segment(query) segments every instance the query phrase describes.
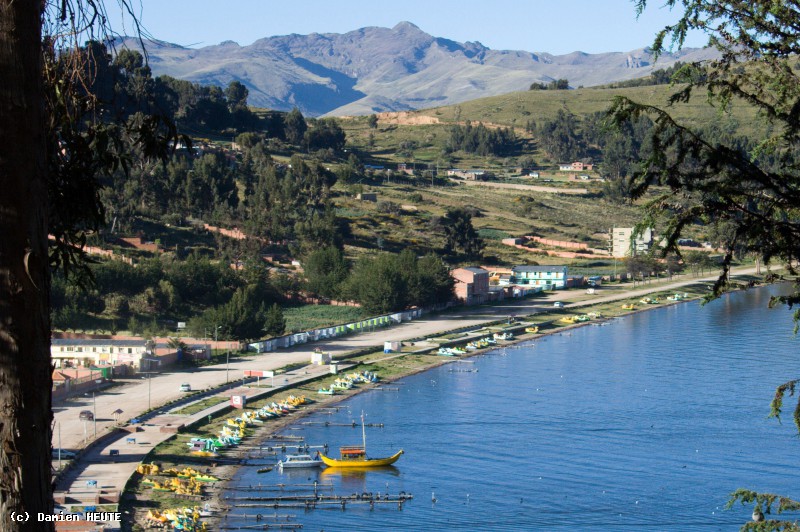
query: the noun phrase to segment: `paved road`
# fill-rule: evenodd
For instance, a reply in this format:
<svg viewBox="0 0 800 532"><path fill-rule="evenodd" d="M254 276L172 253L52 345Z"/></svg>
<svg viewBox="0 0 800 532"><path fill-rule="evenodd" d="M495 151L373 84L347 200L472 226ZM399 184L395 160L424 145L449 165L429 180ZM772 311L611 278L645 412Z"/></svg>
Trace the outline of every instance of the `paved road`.
<svg viewBox="0 0 800 532"><path fill-rule="evenodd" d="M158 374L151 378L124 381L95 395L89 394L53 406L56 422L52 446L70 449L82 449L87 442L95 440L95 423L81 421L77 414L82 410L96 410L96 436L101 436L116 423L113 410L122 409L121 422L139 416L151 406L162 405L186 395L178 390L182 383L189 383L194 390L208 389L229 382L241 381L245 369L273 370L292 364L309 361L314 348L320 347L334 355L372 346L379 347L386 341L405 341L433 335L456 328L478 326L509 315L528 315L552 308L553 301L564 301L567 308L622 299L638 298L655 291L674 291L686 285L715 280L714 275L703 278L685 278L671 282L652 283L637 289L603 288L598 295L589 296L582 290L549 293L532 299L510 300L496 305L465 309L441 315L428 316L389 328L314 344L305 344L275 352L237 357L224 364L187 371ZM171 415L163 408L148 420L144 431L133 435L121 435L87 450L74 469L60 485L59 489L68 490L79 500L87 500L100 490L121 492L136 466L153 447L170 435L159 430L162 425L182 423L207 415L206 411L190 418ZM275 379L275 385L290 385L317 375L305 375L305 369ZM328 366L307 369L314 374L328 372ZM113 447L121 456L112 460L108 454ZM86 487L86 480L98 480L98 487ZM737 270L738 275L753 274L755 269ZM232 395L237 390L223 390L220 395ZM126 443L126 437L135 436L136 443Z"/></svg>
<svg viewBox="0 0 800 532"><path fill-rule="evenodd" d="M68 510L75 508L115 502L122 493L127 482L147 455L153 448L173 435L176 430L164 431L165 426L174 428L191 424L228 407L226 402L208 408L192 415L181 415L165 409L160 413L149 415L135 426L135 432L117 432L97 441L82 452L79 458L61 477L56 487L55 499ZM280 389L293 387L328 373L328 366L316 366L285 373L273 387L255 388L238 385L229 389L219 390L211 394L226 398L232 395L245 395L252 400ZM120 528L120 521L112 518L103 522L104 526L114 529ZM207 486L207 490L214 488Z"/></svg>
<svg viewBox="0 0 800 532"><path fill-rule="evenodd" d="M509 300L498 304L427 316L391 327L316 343L301 344L275 352L238 356L230 360L229 364L220 364L187 371L153 374L151 379L121 380L119 385L103 391L95 395L87 394L54 405L55 422L53 446L69 449L82 449L85 445L87 436L91 441L95 433L95 423L81 421L78 416L80 410L96 410L98 437L115 424L114 410L121 409L120 421L137 417L152 407L163 405L184 395L178 390L181 383L189 383L196 390L208 389L243 377L244 370L273 370L292 364L309 362L315 347L320 347L334 356L367 347L381 347L384 341L402 341L435 335L455 328L477 326L510 315L522 316L551 309L554 301L564 301L566 308L630 298L638 298L656 291L673 291L690 284L713 281L715 276L699 278L685 276L678 281L646 284L636 290L603 287L595 296L587 296L583 290L553 292L537 297L520 300ZM736 275L749 275L755 272L754 268L736 270Z"/></svg>

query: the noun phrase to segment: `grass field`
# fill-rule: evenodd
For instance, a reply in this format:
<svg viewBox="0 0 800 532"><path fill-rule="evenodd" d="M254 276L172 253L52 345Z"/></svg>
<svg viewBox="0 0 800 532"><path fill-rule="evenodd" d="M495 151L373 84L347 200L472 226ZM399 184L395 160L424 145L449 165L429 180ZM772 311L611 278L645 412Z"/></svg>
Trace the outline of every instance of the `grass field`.
<svg viewBox="0 0 800 532"><path fill-rule="evenodd" d="M289 307L284 309L284 316L287 323L286 332L293 332L309 330L317 328L347 323L355 321L365 316L364 311L359 307L342 306L320 305L307 305L298 307Z"/></svg>

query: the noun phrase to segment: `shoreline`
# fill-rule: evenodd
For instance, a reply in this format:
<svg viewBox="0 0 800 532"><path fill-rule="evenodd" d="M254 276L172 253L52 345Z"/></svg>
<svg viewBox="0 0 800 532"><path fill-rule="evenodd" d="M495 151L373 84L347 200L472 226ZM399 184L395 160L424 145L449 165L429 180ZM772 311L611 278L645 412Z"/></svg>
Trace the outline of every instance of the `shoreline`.
<svg viewBox="0 0 800 532"><path fill-rule="evenodd" d="M417 367L401 369L397 373L381 378L379 386L427 371L433 368L456 362L460 359L465 359L494 352L505 347L515 345L588 325L595 325L614 319L662 307L702 300L703 292L696 289L693 294L686 299L677 301L665 301L656 305L641 305L636 297L638 308L619 312L620 305L627 300L617 300L603 303L591 302L576 308L552 310L524 317L526 318L545 317L551 318L543 323L549 327L538 333L525 333L510 340L482 349L451 357L442 356L435 353L436 347L430 347L427 352L401 352L388 357L379 356L371 361L359 360L380 354L377 347L374 352L354 357L353 361L358 365L362 364L367 365L393 359L402 359L409 356L430 357L430 360L421 361ZM351 389L342 394L318 400L314 397L314 402L301 408L288 417L271 420L264 426L256 428L254 433L247 439L254 443L263 441L270 437L279 435L298 421L327 407L337 405L358 394L375 389L375 385ZM225 519L225 514L231 510L227 505L225 495L235 475L245 464L220 464L214 470L216 475L224 479L212 486L203 502L218 511L208 520L209 524ZM592 308L610 304L617 310L614 315L585 322L566 324L556 324L561 317L575 313L590 312ZM232 448L228 455L232 459L240 461L245 458L248 449ZM280 394L308 395L307 390L301 387L280 390ZM140 504L150 498L139 495L133 508L135 516L141 508ZM662 288L653 290L652 294L667 292ZM524 319L519 319L517 327L524 327ZM703 281L698 281L697 285L704 286ZM467 341L466 337L455 341ZM444 331L439 337L448 334ZM270 394L270 398L277 398ZM488 326L475 329L479 330Z"/></svg>
<svg viewBox="0 0 800 532"><path fill-rule="evenodd" d="M526 333L511 340L507 340L490 347L451 357L446 357L432 353L428 356L439 357L430 363L380 380L380 384L388 384L448 364L455 363L459 360L490 354L509 346L513 346L526 342L534 342L541 338L569 331L581 327L605 323L611 320L670 306L686 303L701 301L701 296L695 296L691 298L679 301L669 301L656 305L650 305L625 312L616 316L589 321L563 325L537 333ZM288 430L291 425L298 421L318 412L323 408L339 404L359 394L374 390L376 386L357 388L323 403L314 402L303 408L297 415L290 418L282 418L271 423L269 432L261 429L262 434L254 433L252 437L255 441L263 441L271 435L277 435ZM230 511L225 502L224 494L233 480L233 476L246 464L226 465L226 473L228 468L232 473L222 484L211 499L211 507L220 510L214 519L223 519L224 513ZM242 459L245 451L241 449L234 449L230 456ZM409 353L399 354L398 358L417 353ZM587 305L590 309L592 304Z"/></svg>

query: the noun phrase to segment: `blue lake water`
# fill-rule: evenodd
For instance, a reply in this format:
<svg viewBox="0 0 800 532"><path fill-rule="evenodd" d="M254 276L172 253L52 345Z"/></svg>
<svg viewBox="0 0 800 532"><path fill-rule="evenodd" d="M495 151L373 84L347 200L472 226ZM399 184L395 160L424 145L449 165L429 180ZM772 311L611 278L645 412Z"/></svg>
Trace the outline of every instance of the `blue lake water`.
<svg viewBox="0 0 800 532"><path fill-rule="evenodd" d="M406 453L393 468L348 473L305 470L257 474L254 467L242 467L234 482L238 485L332 483L336 494L406 491L415 497L400 510L394 505L313 510L235 509L231 513L293 514L306 531L395 530L737 530L750 514L752 506L723 510L730 493L741 487L799 498L796 466L800 443L790 417L794 399L787 399L784 424L766 418L775 386L798 376L798 338L793 337L790 312L785 308L766 310L769 296L782 288L773 287L732 294L701 308L697 302L670 306L563 333L436 368L398 381L396 391L373 391L352 397L337 414L315 414L301 421L344 423L357 420L363 409L368 423L383 423L385 428L367 428L367 444L370 456L388 456L401 447ZM308 444L350 445L360 443L361 429L297 424L286 433L304 436ZM227 525L253 526L254 522L229 519ZM230 491L228 497L256 495Z"/></svg>

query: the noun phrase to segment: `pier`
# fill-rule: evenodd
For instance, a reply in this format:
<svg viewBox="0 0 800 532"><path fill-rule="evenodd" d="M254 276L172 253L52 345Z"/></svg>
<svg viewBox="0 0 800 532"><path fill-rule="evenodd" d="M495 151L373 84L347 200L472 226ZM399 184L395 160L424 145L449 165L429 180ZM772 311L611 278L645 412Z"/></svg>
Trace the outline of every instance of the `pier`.
<svg viewBox="0 0 800 532"><path fill-rule="evenodd" d="M352 423L345 423L321 422L317 422L307 421L302 423L304 425L322 426L343 427L351 427L355 428L361 425L361 424L354 420ZM363 425L364 427L379 428L384 428L384 424L380 423L367 423Z"/></svg>
<svg viewBox="0 0 800 532"><path fill-rule="evenodd" d="M227 501L243 501L232 504L233 508L294 508L315 509L340 508L344 510L349 505L369 505L371 509L377 504L396 504L400 510L405 502L413 499L413 494L402 492L395 495L366 492L361 494L341 495L305 494L255 497L236 497L226 498Z"/></svg>

